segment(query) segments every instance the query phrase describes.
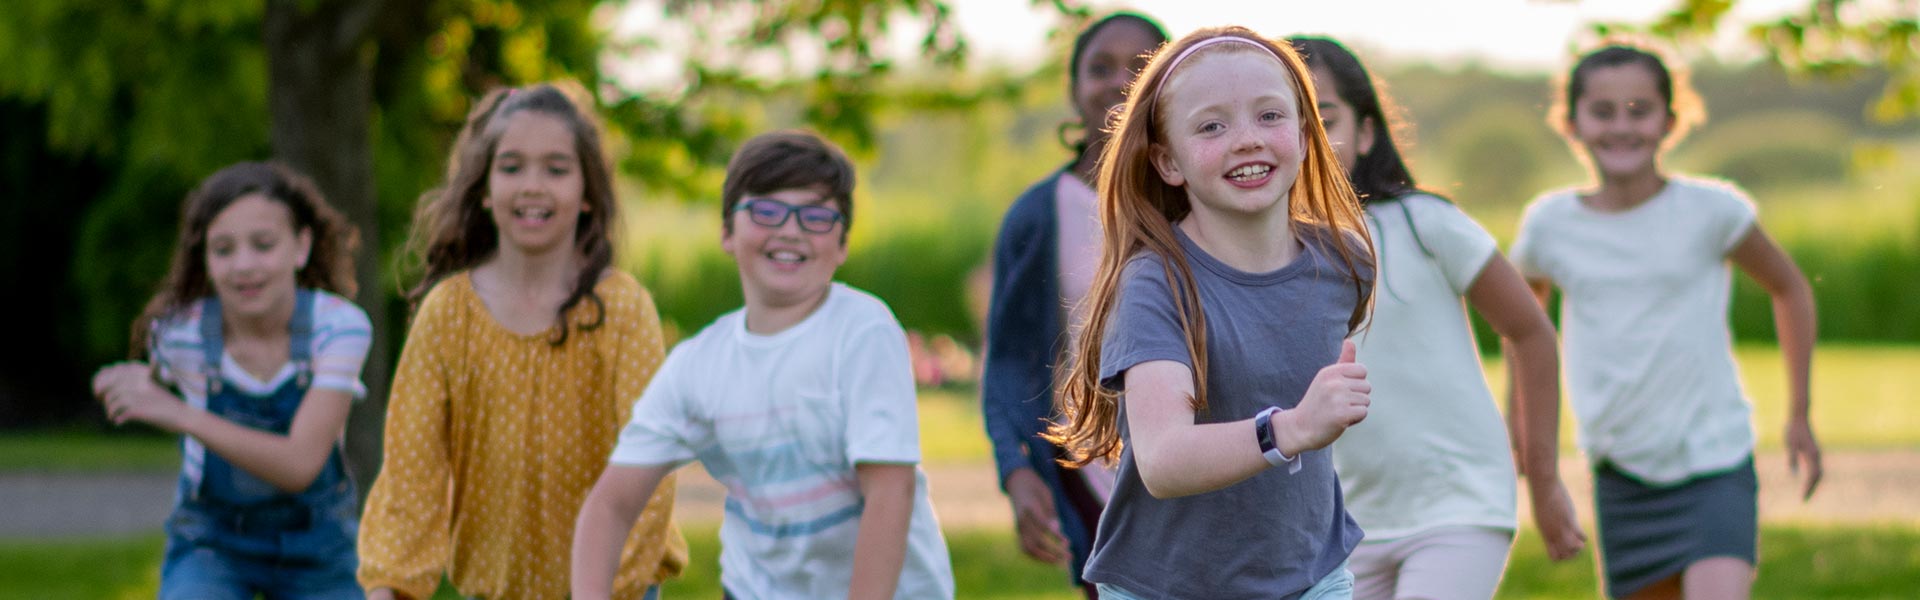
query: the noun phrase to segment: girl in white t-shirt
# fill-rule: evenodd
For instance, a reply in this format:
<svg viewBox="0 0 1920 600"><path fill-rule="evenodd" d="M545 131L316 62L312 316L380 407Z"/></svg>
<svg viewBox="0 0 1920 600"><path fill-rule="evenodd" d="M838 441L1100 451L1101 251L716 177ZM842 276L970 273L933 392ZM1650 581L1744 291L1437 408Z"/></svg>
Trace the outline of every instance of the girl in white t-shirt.
<svg viewBox="0 0 1920 600"><path fill-rule="evenodd" d="M1512 441L1525 473L1534 517L1552 559L1568 559L1583 547L1584 539L1558 472L1558 359L1553 327L1517 270L1498 253L1493 237L1450 202L1418 190L1395 145L1380 95L1359 59L1336 41L1315 36L1290 39L1311 69L1328 138L1363 204L1380 262L1380 283L1368 332L1358 338L1358 361L1369 366L1375 412L1334 444L1334 458L1349 510L1367 534L1352 556L1356 598L1491 598L1501 578L1516 527L1515 468L1506 431L1485 380L1463 300L1486 319L1505 342L1518 381Z"/></svg>
<svg viewBox="0 0 1920 600"><path fill-rule="evenodd" d="M1546 193L1529 204L1511 254L1544 305L1552 288L1560 288L1571 401L1578 417L1580 441L1593 467L1605 592L1616 597L1747 597L1754 575L1757 518L1751 410L1739 383L1727 323L1731 261L1769 292L1788 373L1791 404L1785 434L1790 467L1805 468L1804 496L1811 496L1821 477L1821 459L1809 420L1809 364L1815 336L1815 312L1810 286L1790 257L1763 232L1747 195L1729 183L1667 174L1659 157L1702 114L1688 83L1650 50L1615 44L1584 55L1567 76L1563 102L1556 102L1550 121L1590 165L1594 185Z"/></svg>

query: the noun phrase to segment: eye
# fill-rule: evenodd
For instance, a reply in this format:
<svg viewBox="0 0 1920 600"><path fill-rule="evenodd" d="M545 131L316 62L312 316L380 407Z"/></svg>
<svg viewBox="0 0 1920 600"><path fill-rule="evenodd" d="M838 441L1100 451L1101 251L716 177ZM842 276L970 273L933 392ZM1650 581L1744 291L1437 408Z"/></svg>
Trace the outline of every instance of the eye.
<svg viewBox="0 0 1920 600"><path fill-rule="evenodd" d="M1260 114L1261 121L1269 123L1278 122L1284 120L1285 116L1283 112L1276 110L1269 110Z"/></svg>
<svg viewBox="0 0 1920 600"><path fill-rule="evenodd" d="M229 243L215 243L208 246L208 253L217 257L225 257L230 256L233 252L233 245Z"/></svg>
<svg viewBox="0 0 1920 600"><path fill-rule="evenodd" d="M496 164L496 170L503 174L509 175L518 174L521 168L519 164L515 163L507 163L503 162Z"/></svg>
<svg viewBox="0 0 1920 600"><path fill-rule="evenodd" d="M839 219L840 215L837 211L825 207L817 206L804 207L800 211L800 216L802 220L815 225L830 226Z"/></svg>
<svg viewBox="0 0 1920 600"><path fill-rule="evenodd" d="M269 252L277 246L278 240L274 239L257 239L253 241L253 245L256 251L263 252Z"/></svg>
<svg viewBox="0 0 1920 600"><path fill-rule="evenodd" d="M1208 121L1201 124L1198 128L1198 133L1208 134L1217 133L1225 130L1225 125L1218 121Z"/></svg>
<svg viewBox="0 0 1920 600"><path fill-rule="evenodd" d="M548 171L549 175L558 177L567 175L572 172L570 168L565 166L549 166Z"/></svg>
<svg viewBox="0 0 1920 600"><path fill-rule="evenodd" d="M748 207L755 217L770 219L775 219L783 217L787 211L787 207L778 203L770 201L756 201Z"/></svg>

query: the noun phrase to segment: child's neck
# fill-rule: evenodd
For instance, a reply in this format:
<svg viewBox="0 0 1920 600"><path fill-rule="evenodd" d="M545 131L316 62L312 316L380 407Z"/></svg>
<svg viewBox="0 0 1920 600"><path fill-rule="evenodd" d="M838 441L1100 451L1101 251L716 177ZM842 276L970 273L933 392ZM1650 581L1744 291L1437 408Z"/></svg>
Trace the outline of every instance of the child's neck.
<svg viewBox="0 0 1920 600"><path fill-rule="evenodd" d="M1584 198L1585 203L1591 208L1602 211L1613 212L1629 210L1646 202L1663 190L1667 182L1666 177L1656 168L1650 168L1643 171L1627 174L1599 174L1599 188Z"/></svg>
<svg viewBox="0 0 1920 600"><path fill-rule="evenodd" d="M507 289L528 290L571 290L578 276L581 260L570 244L563 244L553 250L539 253L529 253L519 248L504 245L498 249L493 257L480 265L479 269L487 271L488 278Z"/></svg>
<svg viewBox="0 0 1920 600"><path fill-rule="evenodd" d="M1281 269L1295 260L1302 249L1292 229L1287 206L1282 204L1260 217L1250 217L1217 214L1210 211L1196 210L1176 225L1209 255L1235 269L1251 273L1264 273Z"/></svg>
<svg viewBox="0 0 1920 600"><path fill-rule="evenodd" d="M221 316L224 334L229 342L240 339L263 340L282 340L289 334L289 327L295 306L294 298L290 297L286 301L275 305L263 313L250 315L225 310Z"/></svg>
<svg viewBox="0 0 1920 600"><path fill-rule="evenodd" d="M746 298L745 325L748 332L758 335L773 335L785 331L805 320L822 306L831 293L832 287L830 283L818 293L802 297L786 298L774 298L748 293Z"/></svg>

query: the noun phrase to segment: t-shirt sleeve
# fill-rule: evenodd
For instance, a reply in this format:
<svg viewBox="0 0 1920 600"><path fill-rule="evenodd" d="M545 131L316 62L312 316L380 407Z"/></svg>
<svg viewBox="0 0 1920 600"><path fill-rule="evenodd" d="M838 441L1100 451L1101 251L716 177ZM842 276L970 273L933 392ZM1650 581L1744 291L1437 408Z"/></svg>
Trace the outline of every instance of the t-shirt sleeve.
<svg viewBox="0 0 1920 600"><path fill-rule="evenodd" d="M356 399L365 398L367 391L360 377L369 349L372 334L369 319L363 310L342 298L328 296L316 303L313 336L313 388L328 389L348 392Z"/></svg>
<svg viewBox="0 0 1920 600"><path fill-rule="evenodd" d="M695 420L690 412L688 395L680 384L681 373L692 363L683 344L669 354L631 409L631 419L620 432L617 444L610 457L610 462L625 465L680 465L695 458L697 449L710 445L713 435L711 424Z"/></svg>
<svg viewBox="0 0 1920 600"><path fill-rule="evenodd" d="M148 341L148 355L151 368L159 381L174 388L184 395L190 390L199 391L205 389L205 360L198 331L199 327L197 316L164 317L153 322Z"/></svg>
<svg viewBox="0 0 1920 600"><path fill-rule="evenodd" d="M1163 360L1173 361L1192 367L1192 359L1162 264L1155 256L1132 259L1122 271L1120 289L1103 334L1100 350L1100 381L1110 389L1122 388L1121 376L1129 369L1142 363Z"/></svg>
<svg viewBox="0 0 1920 600"><path fill-rule="evenodd" d="M904 330L890 317L881 322L866 326L843 341L839 394L846 404L845 445L849 464L869 463L916 464L921 460L915 384Z"/></svg>
<svg viewBox="0 0 1920 600"><path fill-rule="evenodd" d="M1526 208L1522 214L1515 239L1509 249L1507 257L1526 279L1552 279L1539 248L1541 237L1546 226L1542 213L1546 199L1537 199Z"/></svg>
<svg viewBox="0 0 1920 600"><path fill-rule="evenodd" d="M1743 240L1757 221L1757 209L1751 198L1739 188L1728 185L1725 190L1726 194L1717 194L1713 203L1714 225L1714 239L1719 242L1719 248L1723 253L1732 250L1739 242Z"/></svg>
<svg viewBox="0 0 1920 600"><path fill-rule="evenodd" d="M1497 244L1493 236L1455 205L1436 199L1415 199L1410 207L1414 215L1414 225L1421 239L1434 254L1434 258L1455 294L1465 294L1497 249Z"/></svg>

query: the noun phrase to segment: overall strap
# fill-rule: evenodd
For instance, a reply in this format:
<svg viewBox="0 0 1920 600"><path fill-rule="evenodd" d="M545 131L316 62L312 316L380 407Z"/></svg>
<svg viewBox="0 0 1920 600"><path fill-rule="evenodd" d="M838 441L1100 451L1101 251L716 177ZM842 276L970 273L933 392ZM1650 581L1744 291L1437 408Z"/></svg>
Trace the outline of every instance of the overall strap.
<svg viewBox="0 0 1920 600"><path fill-rule="evenodd" d="M290 320L290 338L289 361L295 366L298 385L304 389L312 380L312 365L313 309L316 294L310 289L296 289L296 305Z"/></svg>
<svg viewBox="0 0 1920 600"><path fill-rule="evenodd" d="M220 393L223 384L221 370L224 353L223 326L221 304L217 295L210 295L202 301L200 321L201 347L203 351L202 373L206 380L208 398Z"/></svg>

